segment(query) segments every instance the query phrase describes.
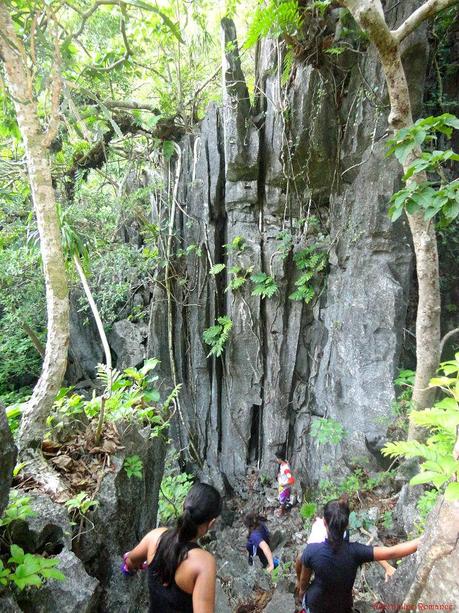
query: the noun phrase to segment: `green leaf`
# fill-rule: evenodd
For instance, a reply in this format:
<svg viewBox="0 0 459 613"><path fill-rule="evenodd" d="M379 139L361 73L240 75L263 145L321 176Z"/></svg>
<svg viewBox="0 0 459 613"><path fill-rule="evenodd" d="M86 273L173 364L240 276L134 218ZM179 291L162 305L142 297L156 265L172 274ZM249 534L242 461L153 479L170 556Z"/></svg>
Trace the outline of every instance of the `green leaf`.
<svg viewBox="0 0 459 613"><path fill-rule="evenodd" d="M445 496L445 500L449 501L453 502L451 501L459 500L459 482L452 482L454 483L449 483L447 487L446 488L444 496ZM459 130L459 125L457 127Z"/></svg>
<svg viewBox="0 0 459 613"><path fill-rule="evenodd" d="M139 372L143 375L146 375L153 370L160 364L160 360L156 358L150 358L145 361L143 366L142 367Z"/></svg>
<svg viewBox="0 0 459 613"><path fill-rule="evenodd" d="M142 0L124 0L124 3L127 4L156 13L160 16L164 23L169 29L179 42L184 43L183 39L180 32L179 28L165 13L155 6Z"/></svg>
<svg viewBox="0 0 459 613"><path fill-rule="evenodd" d="M410 485L418 485L423 484L430 483L439 476L439 472L429 471L424 471L419 473L412 477L410 481Z"/></svg>
<svg viewBox="0 0 459 613"><path fill-rule="evenodd" d="M44 578L49 579L53 579L62 581L66 579L65 575L60 571L54 568L45 568L40 571L40 573Z"/></svg>
<svg viewBox="0 0 459 613"><path fill-rule="evenodd" d="M145 401L149 403L158 403L160 400L160 394L158 390L148 390L144 392L143 396Z"/></svg>
<svg viewBox="0 0 459 613"><path fill-rule="evenodd" d="M12 562L16 564L22 564L25 556L24 551L22 548L15 544L12 544L10 548L11 556L8 563Z"/></svg>
<svg viewBox="0 0 459 613"><path fill-rule="evenodd" d="M226 265L222 263L221 263L213 265L210 269L209 272L210 275L215 276L221 272L226 268Z"/></svg>
<svg viewBox="0 0 459 613"><path fill-rule="evenodd" d="M167 140L163 142L162 149L163 155L165 159L169 161L171 159L175 152L175 145L173 141Z"/></svg>

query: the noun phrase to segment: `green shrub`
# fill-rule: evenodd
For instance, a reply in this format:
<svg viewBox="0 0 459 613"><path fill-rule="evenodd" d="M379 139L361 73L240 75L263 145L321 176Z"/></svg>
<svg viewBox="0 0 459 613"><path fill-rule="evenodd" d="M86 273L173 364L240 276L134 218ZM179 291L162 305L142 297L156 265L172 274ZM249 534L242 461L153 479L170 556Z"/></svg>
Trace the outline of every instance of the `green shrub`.
<svg viewBox="0 0 459 613"><path fill-rule="evenodd" d="M129 479L133 477L138 479L142 479L143 475L143 463L141 459L138 455L133 455L125 458L123 466Z"/></svg>
<svg viewBox="0 0 459 613"><path fill-rule="evenodd" d="M420 472L411 479L411 485L430 484L445 494L447 500L459 500L459 461L454 459L452 453L456 438L456 430L459 425L459 353L457 353L454 360L442 363L439 370L440 376L433 378L430 383L430 387L438 387L447 395L430 409L412 411L410 417L414 423L427 429L431 434L424 443L416 440L389 442L382 450L383 455L392 457L415 458L421 459Z"/></svg>
<svg viewBox="0 0 459 613"><path fill-rule="evenodd" d="M186 496L193 485L194 479L192 475L186 473L182 473L177 475L169 475L163 478L160 489L159 504L159 516L161 524L167 524L172 520L180 516L183 511L183 504Z"/></svg>
<svg viewBox="0 0 459 613"><path fill-rule="evenodd" d="M315 503L309 502L304 502L300 509L300 514L303 519L306 520L313 518L315 515L317 510L317 506Z"/></svg>
<svg viewBox="0 0 459 613"><path fill-rule="evenodd" d="M329 443L335 445L339 444L344 437L345 431L342 425L337 421L332 418L316 418L312 421L310 433L313 438L316 439L319 444L324 444Z"/></svg>

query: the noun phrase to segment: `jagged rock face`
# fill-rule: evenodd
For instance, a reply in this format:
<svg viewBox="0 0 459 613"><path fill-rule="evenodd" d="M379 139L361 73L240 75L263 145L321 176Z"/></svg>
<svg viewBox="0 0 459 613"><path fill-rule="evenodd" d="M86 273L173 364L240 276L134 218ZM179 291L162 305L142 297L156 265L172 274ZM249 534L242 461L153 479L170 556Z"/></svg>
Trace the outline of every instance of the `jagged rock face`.
<svg viewBox="0 0 459 613"><path fill-rule="evenodd" d="M65 549L58 556L59 560L59 568L67 578L63 581L49 581L38 590L29 589L17 597L20 607L19 611L27 611L31 613L47 613L54 611L61 613L96 613L99 596L99 582L85 572L83 565L76 555L71 551Z"/></svg>
<svg viewBox="0 0 459 613"><path fill-rule="evenodd" d="M17 452L13 440L6 417L4 407L0 403L0 518L8 502L10 485L12 476L13 469L15 465Z"/></svg>
<svg viewBox="0 0 459 613"><path fill-rule="evenodd" d="M202 252L186 259L181 274L188 279L188 291L180 285L174 287L173 348L178 381L183 381L180 416L175 426L180 448L188 446L194 467L234 488L250 463L256 463L266 474L273 474L273 452L284 444L302 483L318 482L325 463L345 472L364 457L377 461L394 395L393 380L398 361L412 268L412 252L406 222L390 223L386 204L401 180L397 161L385 157L384 137L387 127L384 79L377 59L371 49L359 59L355 53L342 59L349 76L337 86L331 65L318 66L296 63L286 90L278 84L282 53L274 41L264 41L258 55L256 104L251 106L236 51L226 51L223 108L211 107L197 134L182 140L176 224L183 249L198 244ZM316 289L316 298L309 304L289 299L299 275L292 256L301 249L323 239L319 234L326 234L330 262L328 275ZM167 320L164 308L158 309L158 295L151 309L148 355L161 357L164 377L170 377L170 356L166 341ZM249 281L236 290L228 288L234 266L270 273L279 287L276 295L265 299L253 295ZM234 324L222 359L206 357L209 347L203 342L202 333L221 315L228 315ZM339 446L317 445L309 434L311 421L320 417L334 417L345 427L347 435ZM423 83L427 45L417 36L406 42L405 57L417 56L410 69L410 82ZM226 48L236 48L234 26L226 20L223 25ZM226 269L215 277L207 275L210 264L225 263ZM410 2L390 13L396 21L413 8ZM303 223L312 213L318 226ZM419 84L412 99L415 104L420 92Z"/></svg>
<svg viewBox="0 0 459 613"><path fill-rule="evenodd" d="M397 571L388 584L383 587L382 592L383 600L389 605L391 611L406 610L409 604L415 611L417 606L435 605L438 610L454 610L459 602L459 584L457 580L457 571L459 567L459 502L447 502L441 497L429 516L422 539L421 544L416 554L403 560Z"/></svg>
<svg viewBox="0 0 459 613"><path fill-rule="evenodd" d="M103 475L94 475L100 482L95 497L98 505L81 524L79 533L72 536L72 528L67 510L63 505L55 503L46 495L34 492L28 493L35 516L11 524L9 531L11 539L27 552L39 554L56 555L60 558L59 568L67 578L63 581L50 580L39 590L27 589L17 594L15 599L21 610L33 613L48 613L53 610L65 613L127 612L134 613L148 607L148 594L145 573L139 573L134 577L124 577L120 570L123 553L132 549L144 535L156 526L159 490L164 468L165 442L162 438L153 437L150 427L139 429L131 424L119 423L121 449L111 456ZM125 457L138 455L142 463L142 478L128 477L124 465ZM9 597L0 592L0 611L15 611L14 607L8 608Z"/></svg>
<svg viewBox="0 0 459 613"><path fill-rule="evenodd" d="M66 378L70 381L75 382L86 379L94 379L96 368L98 363L103 362L103 352L96 325L91 313L87 313L83 317L80 312L79 300L82 294L75 290L70 297L70 319L69 323L70 333L69 356Z"/></svg>
<svg viewBox="0 0 459 613"><path fill-rule="evenodd" d="M125 368L137 366L143 362L145 358L145 349L144 344L146 340L146 327L141 324L135 324L125 319L114 323L108 339L111 347L114 349L118 357L117 364L117 369L121 370Z"/></svg>
<svg viewBox="0 0 459 613"><path fill-rule="evenodd" d="M83 534L75 549L90 574L98 579L102 588L102 595L98 610L107 612L124 611L133 613L148 605L148 596L146 582L142 572L135 577L125 578L119 570L123 553L132 549L146 533L156 527L159 491L164 466L165 444L161 438L151 438L151 431L148 427L139 431L136 427L119 424L119 428L123 450L112 457L112 471L103 478L97 497L99 503L91 518L95 528ZM142 478L128 477L123 467L124 458L137 454L142 462Z"/></svg>

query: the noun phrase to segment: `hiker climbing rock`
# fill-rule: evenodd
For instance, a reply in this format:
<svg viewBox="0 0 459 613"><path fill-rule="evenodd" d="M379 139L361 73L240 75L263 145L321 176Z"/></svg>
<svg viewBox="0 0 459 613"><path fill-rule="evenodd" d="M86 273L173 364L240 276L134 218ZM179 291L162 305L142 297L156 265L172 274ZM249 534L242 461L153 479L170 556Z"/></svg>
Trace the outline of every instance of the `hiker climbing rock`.
<svg viewBox="0 0 459 613"><path fill-rule="evenodd" d="M362 563L402 558L417 551L420 539L416 539L390 547L369 546L356 542L350 542L344 538L348 528L350 509L346 500L334 500L325 504L323 522L328 536L324 542L309 542L296 563L297 578L296 593L304 608L304 613L352 613L353 600L352 591L358 568ZM320 528L317 523L315 530L316 536ZM314 576L312 583L310 582L313 572Z"/></svg>
<svg viewBox="0 0 459 613"><path fill-rule="evenodd" d="M270 572L279 565L279 560L273 556L270 546L270 534L266 525L267 519L254 512L250 512L244 517L244 522L249 531L248 534L246 547L249 555L249 565L253 565L253 557L258 556L264 569L265 568Z"/></svg>

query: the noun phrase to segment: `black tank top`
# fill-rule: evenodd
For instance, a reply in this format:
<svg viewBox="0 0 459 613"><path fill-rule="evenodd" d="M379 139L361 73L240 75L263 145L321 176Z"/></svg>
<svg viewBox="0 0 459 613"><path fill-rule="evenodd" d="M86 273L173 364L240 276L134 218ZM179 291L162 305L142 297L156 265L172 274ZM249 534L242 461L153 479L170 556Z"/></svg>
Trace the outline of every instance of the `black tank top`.
<svg viewBox="0 0 459 613"><path fill-rule="evenodd" d="M157 566L154 557L148 568L148 584L150 599L150 604L149 613L193 613L192 595L185 592L178 587L174 580L168 587L163 585L160 577L157 573ZM188 543L187 546L188 551L200 547L195 543Z"/></svg>

